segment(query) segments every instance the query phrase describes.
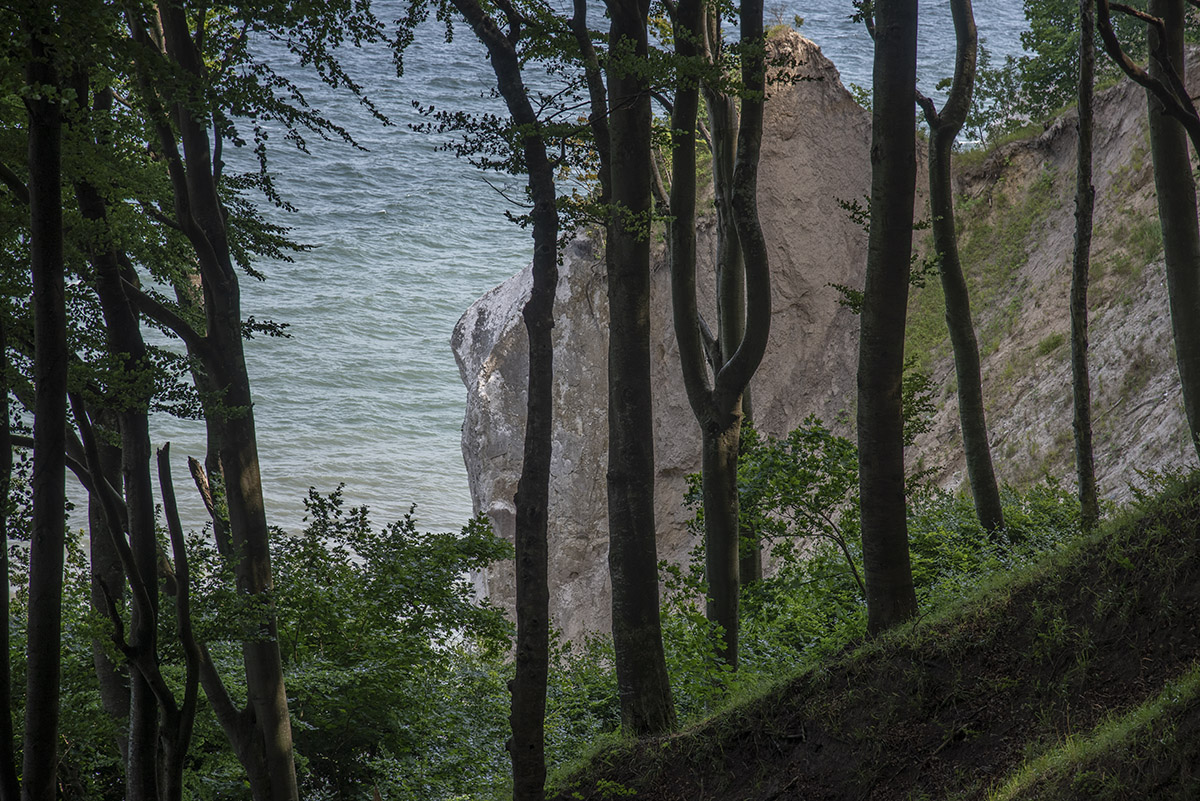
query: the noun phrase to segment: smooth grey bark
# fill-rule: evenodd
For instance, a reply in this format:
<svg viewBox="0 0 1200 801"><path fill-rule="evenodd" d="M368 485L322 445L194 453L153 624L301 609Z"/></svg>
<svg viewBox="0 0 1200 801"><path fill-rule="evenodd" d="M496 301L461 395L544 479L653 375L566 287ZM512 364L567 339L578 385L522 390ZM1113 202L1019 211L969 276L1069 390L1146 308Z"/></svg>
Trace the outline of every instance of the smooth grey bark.
<svg viewBox="0 0 1200 801"><path fill-rule="evenodd" d="M511 22L506 35L475 0L453 0L455 6L487 49L499 87L514 124L524 130L521 146L528 177L534 244L531 294L522 311L529 345L526 422L521 473L514 502L516 510L515 550L517 635L510 721L512 734L508 746L512 761L513 801L543 801L546 775L544 725L549 659L548 516L553 420L553 302L558 279L558 221L554 168L548 156L541 122L527 95L516 45L521 35L520 23Z"/></svg>
<svg viewBox="0 0 1200 801"><path fill-rule="evenodd" d="M34 440L26 672L27 676L21 793L23 801L55 801L57 785L57 754L60 690L62 589L65 540L66 393L68 354L66 335L61 178L62 111L59 76L54 61L51 9L42 8L25 20L25 32L30 42L30 58L26 66L28 129L30 248L34 326Z"/></svg>
<svg viewBox="0 0 1200 801"><path fill-rule="evenodd" d="M1185 408L1194 446L1200 455L1200 230L1197 223L1196 188L1188 150L1187 131L1154 96L1149 96L1148 101L1150 141L1163 242L1172 322ZM1148 27L1149 51L1160 58L1150 58L1149 71L1151 77L1161 82L1169 80L1168 71L1172 69L1184 81L1184 0L1150 0L1147 11L1163 20L1163 27Z"/></svg>
<svg viewBox="0 0 1200 801"><path fill-rule="evenodd" d="M870 229L860 332L857 423L860 467L860 508L869 633L874 634L912 618L917 608L908 548L903 443L902 384L904 339L909 281L916 171L915 118L917 0L892 0L876 6L871 158L872 168Z"/></svg>
<svg viewBox="0 0 1200 801"><path fill-rule="evenodd" d="M972 317L969 294L959 255L954 210L951 160L954 143L970 110L977 61L977 32L970 0L952 0L950 4L956 35L956 58L954 75L947 99L940 112L931 99L917 95L930 131L929 181L933 240L939 259L939 270L946 308L945 316L952 346L958 388L959 414L968 476L977 517L984 529L994 534L1003 529L1004 520L988 437L983 396L979 350Z"/></svg>
<svg viewBox="0 0 1200 801"><path fill-rule="evenodd" d="M1075 212L1076 220L1070 301L1074 448L1077 479L1077 492L1081 506L1081 524L1085 531L1093 530L1099 518L1098 497L1094 463L1090 381L1088 363L1088 294L1095 191L1092 183L1093 161L1093 104L1095 64L1094 17L1091 0L1079 0L1080 36L1078 87L1078 123Z"/></svg>
<svg viewBox="0 0 1200 801"><path fill-rule="evenodd" d="M648 0L606 0L611 22L607 73L610 197L606 242L609 309L608 415L609 449L607 473L613 635L623 730L632 735L659 733L673 728L676 722L661 636L654 509L654 457L649 345L651 186L652 173L650 88L642 66L648 57Z"/></svg>

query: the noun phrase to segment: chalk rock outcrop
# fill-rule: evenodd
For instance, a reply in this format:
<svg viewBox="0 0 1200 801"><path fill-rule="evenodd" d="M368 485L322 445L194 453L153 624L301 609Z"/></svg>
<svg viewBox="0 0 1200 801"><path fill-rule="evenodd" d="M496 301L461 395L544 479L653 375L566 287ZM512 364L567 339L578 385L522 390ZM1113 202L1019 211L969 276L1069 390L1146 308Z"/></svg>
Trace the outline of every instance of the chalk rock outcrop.
<svg viewBox="0 0 1200 801"><path fill-rule="evenodd" d="M776 46L793 58L800 80L772 88L766 110L759 185L760 217L770 248L773 291L772 325L768 351L752 385L755 421L764 432L784 434L813 412L830 421L854 405L857 319L840 305L830 282L861 287L866 247L865 233L838 204L867 196L870 182L870 118L842 86L836 69L815 44L793 33L776 39ZM607 293L601 242L582 236L565 249L555 307L554 442L550 510L551 615L567 639L610 627L605 469L607 461ZM462 446L475 509L488 515L499 535L512 539L515 519L513 501L521 465L528 359L525 329L520 314L532 280L527 268L474 303L454 329L452 344L468 394ZM661 250L653 264L651 355L653 369L656 472L656 516L659 557L681 563L696 542L686 531L685 476L700 469L700 430L686 401L671 316L669 275ZM715 224L710 213L699 223L701 271L710 284L701 288L701 307L708 320L715 319L711 290ZM511 563L480 577L482 588L493 600L511 609L515 596Z"/></svg>

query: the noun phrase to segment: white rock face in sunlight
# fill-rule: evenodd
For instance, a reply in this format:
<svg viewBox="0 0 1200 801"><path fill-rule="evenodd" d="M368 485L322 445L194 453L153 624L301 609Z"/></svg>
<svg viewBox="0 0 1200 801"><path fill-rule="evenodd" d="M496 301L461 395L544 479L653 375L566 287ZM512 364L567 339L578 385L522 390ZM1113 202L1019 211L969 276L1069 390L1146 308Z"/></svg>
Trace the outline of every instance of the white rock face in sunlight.
<svg viewBox="0 0 1200 801"><path fill-rule="evenodd" d="M774 86L767 105L759 183L760 217L770 247L773 299L770 344L752 387L755 423L767 433L784 434L813 412L832 422L840 412L853 410L858 320L840 305L830 282L861 287L866 247L865 233L837 203L862 198L870 191L870 118L841 85L837 71L814 44L794 33L775 40L777 48L796 59L799 81ZM550 518L551 611L553 623L569 640L610 626L610 593L607 564L607 507L605 473L607 458L607 297L601 234L575 240L564 252L555 307L555 416ZM528 357L521 311L532 279L528 267L472 305L455 328L452 343L468 393L462 446L475 510L487 513L500 536L513 539L514 499L521 463ZM684 525L692 513L684 507L685 476L700 469L700 432L685 397L671 315L669 277L661 242L654 243L651 354L653 376L656 468L656 516L659 558L682 563L695 543ZM702 206L699 233L701 309L707 321L715 320L712 286L715 227L710 202ZM479 577L481 588L495 601L511 609L514 601L513 570L508 562Z"/></svg>

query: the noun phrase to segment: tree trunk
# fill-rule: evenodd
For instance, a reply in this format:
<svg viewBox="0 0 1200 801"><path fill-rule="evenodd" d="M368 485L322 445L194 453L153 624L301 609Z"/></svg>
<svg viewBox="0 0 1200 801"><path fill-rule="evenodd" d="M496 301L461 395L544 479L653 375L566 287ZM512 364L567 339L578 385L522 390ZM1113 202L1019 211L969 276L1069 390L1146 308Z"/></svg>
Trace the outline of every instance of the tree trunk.
<svg viewBox="0 0 1200 801"><path fill-rule="evenodd" d="M675 717L661 636L654 511L654 458L649 346L650 228L651 204L651 117L649 85L641 68L648 55L648 0L606 0L611 18L608 75L611 200L606 252L609 306L609 452L607 472L609 528L609 562L612 590L612 623L623 730L632 735L659 733L675 727Z"/></svg>
<svg viewBox="0 0 1200 801"><path fill-rule="evenodd" d="M97 487L89 491L88 504L90 575L90 601L93 612L103 618L107 617L109 600L121 610L125 609L126 587L125 576L113 539L113 534L108 530ZM110 656L111 640L106 637L93 638L93 663L99 686L101 703L107 714L117 721L121 732L118 745L124 760L128 760L128 718L130 706L129 675L127 665L115 663ZM105 443L100 446L101 471L104 480L119 493L123 491L121 476L121 451L119 446ZM100 418L106 426L110 423L115 430L119 425L112 413L102 413Z"/></svg>
<svg viewBox="0 0 1200 801"><path fill-rule="evenodd" d="M865 286L861 316L857 418L860 470L860 500L869 632L877 633L911 618L917 611L908 548L904 477L902 390L903 352L909 279L916 168L914 107L917 15L917 0L895 0L879 4L875 25L871 213Z"/></svg>
<svg viewBox="0 0 1200 801"><path fill-rule="evenodd" d="M123 291L122 270L116 253L105 247L89 255L96 272L96 288L105 322L109 349L118 361L125 384L118 384L117 412L121 441L121 471L126 503L128 534L138 581L147 588L148 609L135 602L131 609L131 644L144 660L158 660L158 604L157 581L158 551L155 506L150 474L149 401L153 384L147 350L141 334L139 316ZM159 702L145 676L135 669L130 674L130 697L126 781L126 801L141 801L158 799ZM104 200L94 187L82 181L75 190L82 217L105 228L107 217Z"/></svg>
<svg viewBox="0 0 1200 801"><path fill-rule="evenodd" d="M67 344L66 336L61 183L61 141L62 115L59 78L53 62L50 10L42 7L35 20L25 20L33 52L26 69L27 85L34 90L27 99L30 214L30 256L32 273L35 355L34 453L32 483L33 501L28 604L27 671L22 797L26 801L54 801L56 794L62 595L65 537L65 483Z"/></svg>
<svg viewBox="0 0 1200 801"><path fill-rule="evenodd" d="M233 547L238 556L236 574L239 593L264 600L260 615L242 644L248 699L262 743L274 801L295 801L298 797L291 731L273 604L269 601L272 586L268 529L263 498L250 385L243 349L239 288L213 169L211 143L201 112L177 98L174 115L185 157L179 164L176 142L167 130L162 143L171 164L177 217L196 250L202 282L206 320L204 367L210 382L221 391L217 426L220 432L220 455ZM167 56L191 78L204 82L207 73L191 36L184 8L168 4L159 8Z"/></svg>
<svg viewBox="0 0 1200 801"><path fill-rule="evenodd" d="M977 34L970 0L953 0L951 7L956 36L956 68L949 95L940 114L928 98L918 98L930 128L929 184L933 235L946 307L945 315L953 351L958 388L959 412L968 475L977 516L982 526L994 534L1004 528L1003 513L988 440L981 380L980 360L967 287L958 252L953 198L951 156L954 142L969 111L976 70Z"/></svg>
<svg viewBox="0 0 1200 801"><path fill-rule="evenodd" d="M539 120L529 100L521 75L521 64L512 38L505 36L475 0L453 0L458 9L487 48L499 88L515 125L523 130L522 148L531 198L534 240L533 287L522 312L529 342L529 366L526 422L521 473L515 498L516 516L515 544L517 637L510 721L513 735L508 745L512 761L514 801L541 801L545 796L544 720L549 660L548 518L553 416L553 304L558 278L558 219L554 173Z"/></svg>
<svg viewBox="0 0 1200 801"><path fill-rule="evenodd" d="M1098 497L1094 466L1090 383L1088 363L1088 309L1087 305L1095 191L1092 182L1093 116L1093 92L1095 61L1094 24L1092 0L1079 0L1080 34L1078 89L1078 119L1076 205L1076 224L1070 301L1074 447L1082 526L1085 531L1093 530L1099 518Z"/></svg>
<svg viewBox="0 0 1200 801"><path fill-rule="evenodd" d="M1163 240L1167 282L1179 374L1181 379L1185 409L1194 446L1200 455L1200 313L1200 234L1198 230L1196 192L1185 129L1176 119L1169 115L1155 95L1147 92L1150 139ZM1154 26L1148 26L1149 52L1167 56L1180 78L1184 77L1183 37L1185 12L1183 0L1150 0L1148 12L1164 21L1165 39ZM1167 82L1166 72L1157 59L1151 57L1149 70L1152 78Z"/></svg>

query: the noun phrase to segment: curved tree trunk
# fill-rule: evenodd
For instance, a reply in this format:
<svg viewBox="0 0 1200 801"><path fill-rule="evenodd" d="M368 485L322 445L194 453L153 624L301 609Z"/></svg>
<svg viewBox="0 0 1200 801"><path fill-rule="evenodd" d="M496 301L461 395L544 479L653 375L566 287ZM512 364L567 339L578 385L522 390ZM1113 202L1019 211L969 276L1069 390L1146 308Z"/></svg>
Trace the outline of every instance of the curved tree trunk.
<svg viewBox="0 0 1200 801"><path fill-rule="evenodd" d="M1070 304L1074 447L1082 526L1085 531L1093 529L1099 519L1098 496L1094 465L1090 382L1088 364L1088 309L1087 305L1095 191L1092 183L1093 95L1095 51L1092 0L1079 0L1080 38L1078 87L1078 138L1077 142L1076 221Z"/></svg>
<svg viewBox="0 0 1200 801"><path fill-rule="evenodd" d="M675 718L661 637L654 510L654 458L649 343L650 234L652 161L650 91L644 72L628 68L629 59L644 63L648 53L648 0L607 0L610 18L610 56L608 61L610 210L606 248L609 308L608 418L609 448L607 474L613 633L623 730L636 736L673 729Z"/></svg>
<svg viewBox="0 0 1200 801"><path fill-rule="evenodd" d="M968 475L977 516L982 526L993 534L1000 531L1004 524L999 492L992 461L987 431L981 379L980 359L968 292L958 251L953 198L951 156L954 142L963 125L970 106L976 70L977 52L977 33L970 0L952 0L951 7L956 36L956 67L948 98L941 112L937 111L932 101L920 95L918 99L930 128L929 184L934 246L939 258L939 269L946 307L945 315L953 351L958 388L959 412Z"/></svg>
<svg viewBox="0 0 1200 801"><path fill-rule="evenodd" d="M908 547L904 476L902 393L903 351L909 281L916 169L914 95L915 89L917 0L895 0L878 5L875 27L874 89L871 156L872 166L871 216L860 334L857 419L860 469L860 503L869 632L877 633L911 618L917 611Z"/></svg>

